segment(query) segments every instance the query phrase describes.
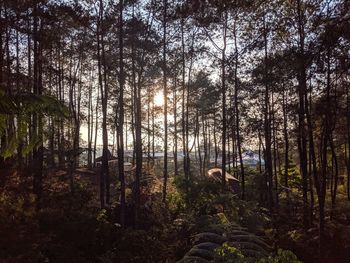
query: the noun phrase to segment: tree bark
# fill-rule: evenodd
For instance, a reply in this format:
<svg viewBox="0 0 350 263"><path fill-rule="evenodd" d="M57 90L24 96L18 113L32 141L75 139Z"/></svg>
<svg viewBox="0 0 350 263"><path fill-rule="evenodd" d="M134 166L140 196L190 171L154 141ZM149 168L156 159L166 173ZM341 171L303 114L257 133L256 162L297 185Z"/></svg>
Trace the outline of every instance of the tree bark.
<svg viewBox="0 0 350 263"><path fill-rule="evenodd" d="M125 193L125 186L124 165L124 140L123 136L124 118L124 104L123 106L124 100L124 60L123 55L124 57L123 46L123 35L124 37L123 28L123 13L124 5L123 0L120 0L119 3L119 86L120 84L119 91L119 97L118 104L119 108L118 125L118 166L119 178L121 186L120 201L120 222L122 227L125 227L126 208Z"/></svg>
<svg viewBox="0 0 350 263"><path fill-rule="evenodd" d="M226 55L227 27L227 22L228 14L226 10L224 15L223 32L223 45L221 63L221 79L222 111L222 150L221 148L222 153L222 157L221 170L222 172L221 177L222 185L225 186L226 182L226 131L227 127L226 112L226 69Z"/></svg>
<svg viewBox="0 0 350 263"><path fill-rule="evenodd" d="M167 68L166 53L167 49L166 45L167 37L167 0L163 0L163 84L164 106L164 157L163 178L164 182L163 183L163 202L167 201L166 200L167 191L168 169L168 161L167 157L168 151L168 112L167 106L168 108L168 103L167 76Z"/></svg>
<svg viewBox="0 0 350 263"><path fill-rule="evenodd" d="M240 133L240 115L238 101L238 51L236 25L236 20L234 23L234 33L235 57L234 84L235 89L234 92L235 115L236 127L236 132L237 146L240 163L241 177L241 186L242 192L241 197L243 201L245 198L245 174L243 160L242 155L242 151Z"/></svg>
<svg viewBox="0 0 350 263"><path fill-rule="evenodd" d="M267 178L266 177L267 189L267 195L268 205L270 210L274 207L273 190L273 172L272 163L271 140L271 129L270 106L270 96L268 74L268 53L267 49L268 41L268 33L265 19L265 13L263 22L264 24L264 53L265 67L264 71L265 79L264 105L264 118L265 152L264 156L265 164L265 171Z"/></svg>

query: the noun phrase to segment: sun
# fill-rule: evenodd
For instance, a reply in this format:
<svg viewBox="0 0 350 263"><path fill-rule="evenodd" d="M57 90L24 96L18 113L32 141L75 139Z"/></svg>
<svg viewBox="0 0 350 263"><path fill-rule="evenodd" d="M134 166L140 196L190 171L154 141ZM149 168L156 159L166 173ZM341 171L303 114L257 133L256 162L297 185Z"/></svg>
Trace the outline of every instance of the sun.
<svg viewBox="0 0 350 263"><path fill-rule="evenodd" d="M163 106L164 104L164 99L163 92L157 92L154 97L154 105L158 107Z"/></svg>

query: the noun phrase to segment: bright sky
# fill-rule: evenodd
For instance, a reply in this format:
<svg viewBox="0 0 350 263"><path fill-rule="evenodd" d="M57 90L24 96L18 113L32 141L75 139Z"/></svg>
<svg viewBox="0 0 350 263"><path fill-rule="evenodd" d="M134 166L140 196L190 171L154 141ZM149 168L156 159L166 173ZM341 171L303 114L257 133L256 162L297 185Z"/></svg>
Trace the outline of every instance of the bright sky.
<svg viewBox="0 0 350 263"><path fill-rule="evenodd" d="M154 99L154 105L158 107L163 106L164 102L164 96L162 91L159 91L155 94Z"/></svg>
<svg viewBox="0 0 350 263"><path fill-rule="evenodd" d="M154 99L154 105L158 107L160 107L164 105L164 99L163 92L161 91L159 91L155 94ZM86 142L88 141L88 129L87 124L83 123L80 129L81 137L82 140ZM102 132L101 127L99 127L98 131L97 141L97 145L102 145ZM113 142L113 135L110 131L108 135L109 144L112 144ZM128 126L128 131L127 135L128 137L128 141L132 140L132 135L130 131ZM163 120L163 118L159 119L159 116L156 121ZM94 139L94 134L93 136L93 141ZM170 120L168 121L171 121L171 117ZM101 122L99 125L100 126Z"/></svg>

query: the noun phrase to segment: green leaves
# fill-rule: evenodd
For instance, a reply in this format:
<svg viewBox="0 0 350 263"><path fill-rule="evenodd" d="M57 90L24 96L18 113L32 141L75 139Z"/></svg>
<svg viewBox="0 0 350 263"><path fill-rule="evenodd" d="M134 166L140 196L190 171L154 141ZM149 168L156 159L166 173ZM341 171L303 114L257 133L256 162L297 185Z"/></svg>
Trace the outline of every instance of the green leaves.
<svg viewBox="0 0 350 263"><path fill-rule="evenodd" d="M49 116L55 116L59 117L68 118L69 116L69 109L63 104L53 97L45 95L38 95L29 93L27 94L23 94L15 96L14 99L17 109L20 113L24 113L26 114L38 112Z"/></svg>
<svg viewBox="0 0 350 263"><path fill-rule="evenodd" d="M214 261L215 263L226 262L245 262L244 259L244 257L240 250L234 247L229 245L226 243L223 244L223 245L215 250L216 255Z"/></svg>
<svg viewBox="0 0 350 263"><path fill-rule="evenodd" d="M295 254L288 250L278 249L277 254L264 257L256 258L252 257L248 257L242 254L241 250L237 248L226 243L223 244L223 245L215 250L216 255L213 262L217 263L221 262L244 263L251 263L255 262L262 263L277 263L281 262L286 263L301 263L295 255Z"/></svg>
<svg viewBox="0 0 350 263"><path fill-rule="evenodd" d="M63 104L53 97L45 95L39 95L31 93L22 93L17 95L11 96L4 93L0 91L0 115L20 115L24 115L36 113L41 113L50 116L55 116L67 118L69 117L69 109Z"/></svg>
<svg viewBox="0 0 350 263"><path fill-rule="evenodd" d="M24 143L24 139L27 135L30 125L30 121L33 114L40 114L42 119L43 116L48 116L64 118L69 118L69 109L63 104L53 97L45 95L39 95L31 93L22 93L14 95L8 95L1 91L0 92L0 137L7 134L6 143L3 147L1 154L4 158L8 158L14 155L19 144ZM26 155L40 143L41 139L34 133L32 136L23 147L22 151L22 155ZM8 132L8 126L12 126L12 132Z"/></svg>

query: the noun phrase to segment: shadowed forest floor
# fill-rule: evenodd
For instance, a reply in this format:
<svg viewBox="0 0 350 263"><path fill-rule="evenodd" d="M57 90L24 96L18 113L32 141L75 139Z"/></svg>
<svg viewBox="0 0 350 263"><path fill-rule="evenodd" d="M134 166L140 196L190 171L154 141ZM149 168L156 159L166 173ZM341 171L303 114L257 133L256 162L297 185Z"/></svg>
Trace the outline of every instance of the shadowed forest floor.
<svg viewBox="0 0 350 263"><path fill-rule="evenodd" d="M261 238L271 249L271 253L279 248L287 249L278 255L280 262L297 262L296 259L291 259L288 251L293 251L302 262L346 262L349 255L348 242L349 235L350 204L345 199L342 186L339 190L338 209L334 211L332 221L328 217L326 233L328 242L322 258L318 258L318 234L316 225L306 230L302 229L300 204L291 198L288 207L282 198L279 208L270 216L268 211L254 202L243 201L227 190L222 190L221 186L214 181L204 178L193 178L188 194L184 194L184 181L182 177L171 178L170 182L168 202L166 206L161 202L161 180L157 178L149 183L159 185L148 192L144 192L141 212L137 229L134 229L133 213L130 187L127 191L127 229L121 229L118 223L118 203L114 201L108 209L99 209L98 173L81 170L75 174L75 184L74 193L70 191L69 179L63 171L49 170L45 179L42 211L38 213L35 208L34 198L30 192L31 181L15 171L9 170L1 180L1 185L7 184L1 193L1 234L0 242L2 262L37 262L45 259L54 262L154 262L174 262L184 257L190 260L190 253L203 256L193 246L198 243L198 235L203 232L225 233L224 238L233 234L233 226L237 226ZM239 255L235 262L265 262L246 257L231 251L223 246L222 250L223 256L214 262L230 262ZM118 193L117 180L112 180L111 187L112 200L116 200Z"/></svg>

